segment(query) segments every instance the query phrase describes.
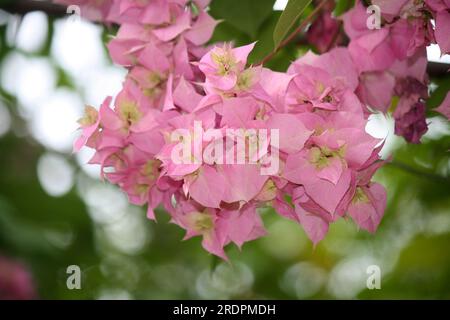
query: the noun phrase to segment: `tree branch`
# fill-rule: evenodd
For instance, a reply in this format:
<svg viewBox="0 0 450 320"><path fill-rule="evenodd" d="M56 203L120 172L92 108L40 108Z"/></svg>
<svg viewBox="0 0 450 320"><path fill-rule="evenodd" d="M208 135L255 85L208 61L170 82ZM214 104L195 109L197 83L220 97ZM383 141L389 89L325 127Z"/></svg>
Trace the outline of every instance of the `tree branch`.
<svg viewBox="0 0 450 320"><path fill-rule="evenodd" d="M0 9L8 12L14 14L24 15L30 12L37 11L42 11L46 13L51 16L63 17L67 14L66 10L66 6L61 5L48 1L19 0L16 0L10 3L0 5Z"/></svg>
<svg viewBox="0 0 450 320"><path fill-rule="evenodd" d="M30 12L37 11L44 11L47 15L57 17L63 17L67 15L66 6L57 4L50 1L24 0L14 0L7 4L0 4L0 9L13 14L25 15ZM265 57L261 63L264 63L271 59L279 50L281 48L286 45L291 41L301 32L302 32L307 25L320 10L327 1L322 1L316 8L312 14L302 22L302 24L286 39L282 42L277 50ZM428 62L428 74L434 77L442 77L449 75L450 64L434 62Z"/></svg>
<svg viewBox="0 0 450 320"><path fill-rule="evenodd" d="M427 67L427 71L430 76L437 77L445 77L450 76L450 71L449 73L450 66L449 64L437 62L433 62L429 61Z"/></svg>
<svg viewBox="0 0 450 320"><path fill-rule="evenodd" d="M396 161L391 161L386 164L409 173L425 179L433 181L439 183L443 183L449 185L450 185L450 179L440 175L433 173L426 172L422 171L404 163Z"/></svg>

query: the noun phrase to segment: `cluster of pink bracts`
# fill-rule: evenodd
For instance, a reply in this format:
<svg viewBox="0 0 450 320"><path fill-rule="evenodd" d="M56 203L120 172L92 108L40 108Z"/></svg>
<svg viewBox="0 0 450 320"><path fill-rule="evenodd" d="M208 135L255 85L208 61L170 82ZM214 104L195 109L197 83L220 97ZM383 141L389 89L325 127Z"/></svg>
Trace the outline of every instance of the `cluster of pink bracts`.
<svg viewBox="0 0 450 320"><path fill-rule="evenodd" d="M171 216L172 221L187 231L186 238L202 235L205 250L226 259L223 247L232 242L239 246L264 235L265 230L257 209L271 205L278 214L300 223L315 244L328 232L329 223L348 215L362 228L374 233L379 224L386 206L386 192L380 184L371 182L371 177L383 163L378 155L383 142L367 134L365 130L371 107L386 111L394 94L400 96L399 105L394 115L397 120L396 131L415 143L426 128L426 123L416 122L424 111L422 99L426 97L425 73L426 59L425 46L436 39L444 51L448 52L448 38L433 30L429 20L429 13L436 15L436 26L449 23L448 1L427 1L426 9L409 4L417 1L380 1L386 23L380 30L367 30L365 9L360 3L344 17L345 29L351 40L349 48L336 48L320 56L310 53L293 62L286 73L274 72L261 66L247 66L247 58L255 44L234 48L227 44L208 48L203 46L210 38L217 23L206 11L209 0L157 0L149 1L127 0L100 1L96 0L59 0L63 3L79 4L88 18L121 25L118 34L107 46L113 61L129 70L122 90L115 99L108 97L98 111L88 106L81 122L82 134L74 144L77 151L85 145L97 151L89 163L100 164L105 178L125 191L133 205L148 205L148 217L153 219L155 207L162 205ZM171 140L172 132L182 129L193 133L199 123L202 132L217 128L224 135L211 137L203 134L200 143L203 150L226 139L237 145L239 139L228 134L228 129L237 129L244 133L262 129L278 131L278 141L258 142L259 154L248 156L245 163L210 161L175 162L171 155L180 141ZM275 155L280 164L272 174L260 174L268 158Z"/></svg>
<svg viewBox="0 0 450 320"><path fill-rule="evenodd" d="M357 3L356 7L348 13L344 19L344 28L351 40L348 49L360 75L360 82L357 93L362 102L375 109L386 112L391 105L393 96L400 98L393 114L396 121L395 126L395 133L404 137L408 142L419 143L421 137L427 130L425 101L428 97L428 79L426 73L427 61L426 46L436 42L440 47L442 54L450 53L450 0L424 0L420 1L400 0L395 1L373 0L372 4L377 5L381 10L384 25L378 30L368 30L366 22L366 9L361 3ZM434 19L435 27L433 27L432 19Z"/></svg>

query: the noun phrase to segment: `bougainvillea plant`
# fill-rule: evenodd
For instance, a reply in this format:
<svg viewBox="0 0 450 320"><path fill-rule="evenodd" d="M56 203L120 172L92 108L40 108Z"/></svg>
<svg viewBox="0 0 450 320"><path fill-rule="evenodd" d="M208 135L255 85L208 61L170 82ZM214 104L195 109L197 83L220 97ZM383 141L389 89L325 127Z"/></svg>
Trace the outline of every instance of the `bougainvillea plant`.
<svg viewBox="0 0 450 320"><path fill-rule="evenodd" d="M247 60L256 43L236 47L231 43L209 43L215 28L220 22L208 15L209 0L110 0L58 0L63 4L80 6L82 15L97 22L120 26L117 34L107 45L112 61L128 70L121 92L115 97L107 97L99 109L87 105L84 117L80 120L81 134L74 144L75 152L85 146L96 150L90 164L100 164L102 177L121 188L134 205L146 205L148 219L155 219L154 209L160 205L170 214L172 222L186 230L186 237L202 236L204 249L226 260L224 247L232 242L241 247L245 242L262 237L266 233L258 209L269 205L281 216L299 222L315 245L324 238L331 223L342 217L351 217L360 228L374 233L383 216L386 205L386 192L383 186L370 180L384 162L379 155L384 142L368 134L365 129L370 115L377 112L393 113L396 133L411 143L418 143L427 129L425 110L428 87L426 46L437 43L443 55L450 52L450 0L390 0L354 1L354 5L338 17L333 14L335 1L288 1L289 13L282 14L275 31L275 52L301 32L305 32L308 43L317 49L300 56L284 73L263 67L275 54L270 54L258 64L248 65ZM301 10L310 5L313 9L296 30L287 36ZM437 110L448 117L450 113L450 94Z"/></svg>

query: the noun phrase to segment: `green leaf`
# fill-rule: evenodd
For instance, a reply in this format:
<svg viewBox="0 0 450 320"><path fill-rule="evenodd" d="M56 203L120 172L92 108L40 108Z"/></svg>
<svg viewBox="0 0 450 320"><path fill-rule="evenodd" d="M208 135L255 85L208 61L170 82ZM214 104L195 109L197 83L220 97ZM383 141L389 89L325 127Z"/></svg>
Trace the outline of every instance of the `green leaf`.
<svg viewBox="0 0 450 320"><path fill-rule="evenodd" d="M336 17L338 17L345 13L355 5L355 0L336 0L336 5L334 10L333 13Z"/></svg>
<svg viewBox="0 0 450 320"><path fill-rule="evenodd" d="M261 26L268 16L272 13L275 0L213 0L210 5L210 9L209 13L215 18L224 20L235 28L243 32L252 38L252 40L256 40L256 36Z"/></svg>
<svg viewBox="0 0 450 320"><path fill-rule="evenodd" d="M264 21L263 25L259 31L257 38L258 40L254 49L249 56L248 61L251 64L259 63L262 59L273 51L273 31L278 20L282 12L280 11L273 11L270 17ZM286 46L270 59L265 65L265 67L269 68L273 71L285 72L292 61L296 59L295 53L299 46L293 43Z"/></svg>
<svg viewBox="0 0 450 320"><path fill-rule="evenodd" d="M249 56L249 63L255 64L262 60L265 56L271 53L273 49L273 31L278 20L281 14L281 11L273 11L271 15L264 22L258 33L257 38L258 40L253 50Z"/></svg>
<svg viewBox="0 0 450 320"><path fill-rule="evenodd" d="M278 22L275 28L273 35L274 44L276 49L280 44L286 36L289 31L294 25L300 17L303 12L312 1L313 0L289 0L289 1Z"/></svg>
<svg viewBox="0 0 450 320"><path fill-rule="evenodd" d="M445 97L450 90L450 77L445 77L447 78L440 79L436 79L433 81L436 86L436 87L431 93L430 97L427 101L427 105L429 109L433 109L438 107L443 101Z"/></svg>
<svg viewBox="0 0 450 320"><path fill-rule="evenodd" d="M222 21L215 29L213 35L209 42L211 45L223 42L233 42L235 46L239 46L247 44L253 41L247 34L241 31L230 24L226 21Z"/></svg>

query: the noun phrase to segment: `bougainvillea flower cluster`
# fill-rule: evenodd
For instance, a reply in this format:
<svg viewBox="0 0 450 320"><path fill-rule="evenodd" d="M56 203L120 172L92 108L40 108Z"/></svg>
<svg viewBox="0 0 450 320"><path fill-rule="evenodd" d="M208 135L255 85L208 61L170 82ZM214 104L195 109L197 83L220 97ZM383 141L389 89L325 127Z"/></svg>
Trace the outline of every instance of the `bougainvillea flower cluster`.
<svg viewBox="0 0 450 320"><path fill-rule="evenodd" d="M148 206L148 218L155 219L154 209L160 205L170 214L172 222L186 230L186 238L202 235L205 250L226 259L224 247L232 242L240 247L246 242L266 235L259 208L273 207L278 214L301 224L309 237L315 244L324 238L331 223L343 217L351 217L360 228L374 233L383 217L386 201L386 190L371 180L383 163L378 154L384 142L366 133L367 118L376 110L387 112L395 95L399 97L395 112L396 132L416 144L426 129L424 100L427 96L425 45L437 42L445 54L448 50L449 1L389 1L372 1L381 7L383 24L380 29L370 30L366 24L366 8L359 1L343 18L345 31L350 40L348 47L336 47L326 52L332 41L328 38L319 55L309 52L292 63L286 72L275 72L262 66L249 66L247 60L255 44L236 47L230 44L206 45L218 22L207 13L208 0L156 0L152 1L122 0L105 1L69 1L87 10L89 18L120 25L117 36L107 44L112 61L128 69L122 91L115 97L107 97L99 109L88 106L80 123L82 132L74 147L76 152L85 145L97 151L89 163L101 165L103 177L126 192L132 204ZM173 156L188 139L189 161L177 161ZM336 25L325 18L322 23L335 31ZM314 38L318 33L313 29L308 36ZM239 153L238 144L249 152ZM437 22L434 28L431 22L432 17Z"/></svg>
<svg viewBox="0 0 450 320"><path fill-rule="evenodd" d="M375 109L386 113L392 105L392 96L399 98L393 114L395 121L395 133L405 138L408 142L419 143L422 136L427 130L425 107L425 101L428 97L428 78L426 73L427 61L426 46L436 42L439 46L442 54L450 54L450 44L448 35L450 31L450 1L438 0L412 1L414 0L395 1L373 0L372 4L378 6L381 12L381 25L379 29L371 30L367 27L367 18L366 9L361 2L357 2L356 6L344 16L344 28L350 39L348 49L357 68L360 79L359 87L357 93L362 102Z"/></svg>

